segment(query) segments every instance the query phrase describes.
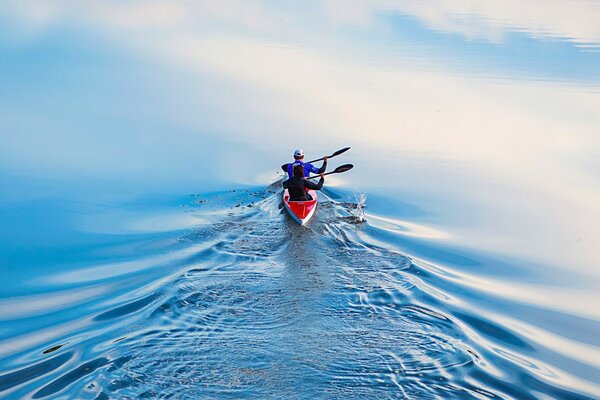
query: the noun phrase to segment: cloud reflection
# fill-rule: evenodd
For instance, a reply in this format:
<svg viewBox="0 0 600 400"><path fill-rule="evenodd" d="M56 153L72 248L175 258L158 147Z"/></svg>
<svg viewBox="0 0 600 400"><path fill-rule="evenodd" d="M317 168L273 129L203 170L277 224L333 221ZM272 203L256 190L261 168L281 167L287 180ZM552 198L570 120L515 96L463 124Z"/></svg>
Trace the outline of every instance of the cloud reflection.
<svg viewBox="0 0 600 400"><path fill-rule="evenodd" d="M468 40L479 39L501 44L508 32L520 32L538 39L558 38L582 46L597 46L600 42L600 5L591 1L504 1L479 3L467 1L333 1L278 4L237 0L218 2L109 1L86 3L58 1L24 1L0 4L0 18L5 36L2 42L9 55L36 50L35 44L46 38L72 38L74 32L82 36L78 49L108 46L108 56L120 60L124 53L161 71L148 80L159 101L141 91L135 97L127 90L98 98L82 96L79 80L67 81L72 92L51 82L25 83L0 97L1 104L12 111L0 137L4 163L16 168L33 165L43 172L57 166L67 169L87 167L89 173L111 172L125 175L125 171L169 175L195 174L205 161L192 149L203 148L210 162L220 163L209 150L216 139L207 137L208 130L233 142L231 153L251 145L255 155L277 165L275 150L286 149L294 138L322 144L348 142L391 161L399 152L449 160L478 172L486 179L511 181L513 186L535 191L526 207L535 208L542 201L553 220L572 227L570 236L597 234L579 215L598 216L598 177L575 161L594 158L600 150L599 125L600 94L597 86L575 81L556 83L507 79L502 81L471 77L469 64L459 73L446 70L432 58L416 59L409 49L377 46L393 29L392 15L408 15L434 30L458 34ZM35 99L50 86L55 103L88 103L87 109L58 110L31 106L33 102L18 95L24 87ZM135 104L145 111L118 128L98 126L103 117L114 122L120 114L136 114L136 108L116 112L115 103ZM245 181L257 171L240 172L237 167L227 170L228 178ZM91 83L86 93L102 92L103 82ZM146 171L147 164L160 164L160 171ZM33 64L34 72L45 72L44 63ZM178 74L186 74L185 84L173 82ZM495 202L510 200L510 195L499 193ZM123 82L138 76L129 70ZM59 60L59 68L69 63L65 56ZM160 124L148 129L147 118ZM470 195L479 200L480 191ZM110 112L98 113L105 106Z"/></svg>
<svg viewBox="0 0 600 400"><path fill-rule="evenodd" d="M399 13L414 16L433 29L458 33L469 38L482 38L492 41L500 41L507 31L524 31L535 37L544 37L566 39L581 45L599 46L600 42L600 7L597 2L588 0L574 0L566 2L559 0L542 1L536 0L521 1L513 0L485 2L434 0L416 2L404 0L338 0L305 2L300 5L291 3L274 5L266 1L244 1L240 0L183 2L153 1L106 1L87 4L61 0L41 2L27 1L2 4L0 12L5 18L17 21L37 30L54 24L68 22L111 29L192 29L198 31L220 30L243 31L277 35L294 33L305 29L305 15L312 15L311 29L325 30L332 27L358 26L370 29L377 29L386 22L385 16L391 13Z"/></svg>

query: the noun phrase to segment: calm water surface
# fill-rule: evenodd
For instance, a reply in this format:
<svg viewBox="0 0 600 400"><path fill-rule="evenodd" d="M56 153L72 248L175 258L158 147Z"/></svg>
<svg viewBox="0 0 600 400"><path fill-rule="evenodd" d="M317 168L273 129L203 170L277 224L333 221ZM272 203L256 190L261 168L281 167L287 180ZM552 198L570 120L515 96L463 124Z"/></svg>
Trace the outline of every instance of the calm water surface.
<svg viewBox="0 0 600 400"><path fill-rule="evenodd" d="M9 399L210 398L592 399L600 397L600 258L596 252L600 241L600 3L592 1L461 2L427 1L315 2L285 5L268 2L99 2L83 5L58 0L41 3L28 1L0 3L0 397ZM351 161L355 169L327 179L316 216L307 227L300 227L282 210L280 166L298 146L314 159L346 146L353 149L329 162L332 168Z"/></svg>

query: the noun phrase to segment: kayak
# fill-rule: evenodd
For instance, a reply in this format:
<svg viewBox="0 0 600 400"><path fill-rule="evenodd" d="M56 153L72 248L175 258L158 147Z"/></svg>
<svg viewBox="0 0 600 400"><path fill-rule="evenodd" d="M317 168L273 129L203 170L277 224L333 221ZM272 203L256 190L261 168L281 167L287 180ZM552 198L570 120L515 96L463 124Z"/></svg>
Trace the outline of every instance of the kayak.
<svg viewBox="0 0 600 400"><path fill-rule="evenodd" d="M283 197L283 201L286 209L296 222L297 222L301 225L305 225L314 215L317 207L317 194L315 190L309 190L308 193L311 196L312 200L306 201L290 201L289 198L290 198L288 190L284 188Z"/></svg>

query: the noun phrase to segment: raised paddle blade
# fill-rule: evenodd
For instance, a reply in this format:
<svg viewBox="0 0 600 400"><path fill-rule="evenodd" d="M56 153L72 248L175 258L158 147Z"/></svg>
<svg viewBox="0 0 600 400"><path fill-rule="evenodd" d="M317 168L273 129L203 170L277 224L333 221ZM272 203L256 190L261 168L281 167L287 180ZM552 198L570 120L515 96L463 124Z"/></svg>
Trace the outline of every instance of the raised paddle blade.
<svg viewBox="0 0 600 400"><path fill-rule="evenodd" d="M322 175L328 175L332 174L345 172L353 168L353 165L351 164L346 164L336 168L335 170L324 174ZM318 178L321 176L319 175L315 175L307 178L308 179Z"/></svg>
<svg viewBox="0 0 600 400"><path fill-rule="evenodd" d="M335 152L330 156L329 156L330 158L341 154L349 150L352 147L347 147L342 149L341 149Z"/></svg>
<svg viewBox="0 0 600 400"><path fill-rule="evenodd" d="M283 164L281 167L281 169L285 172L287 172L287 166L290 164Z"/></svg>
<svg viewBox="0 0 600 400"><path fill-rule="evenodd" d="M340 173L345 172L353 168L353 165L351 164L346 164L338 167L333 171L330 173Z"/></svg>
<svg viewBox="0 0 600 400"><path fill-rule="evenodd" d="M335 152L331 155L328 156L328 158L331 158L341 154L345 152L350 149L350 147L346 147ZM320 159L317 159L309 161L309 163L312 163L317 162L323 160L323 158L318 158Z"/></svg>

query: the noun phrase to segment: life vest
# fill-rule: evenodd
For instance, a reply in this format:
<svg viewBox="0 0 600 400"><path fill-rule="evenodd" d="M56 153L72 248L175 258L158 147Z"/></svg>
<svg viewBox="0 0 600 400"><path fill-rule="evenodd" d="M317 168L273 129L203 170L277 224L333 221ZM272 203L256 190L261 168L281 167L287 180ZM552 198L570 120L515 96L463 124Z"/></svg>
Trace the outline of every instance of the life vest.
<svg viewBox="0 0 600 400"><path fill-rule="evenodd" d="M307 171L307 168L304 162L297 160L293 163L289 163L287 169L289 179L294 177L293 172L294 166L300 164L303 166L304 174L305 178L307 176L309 176L309 171Z"/></svg>

